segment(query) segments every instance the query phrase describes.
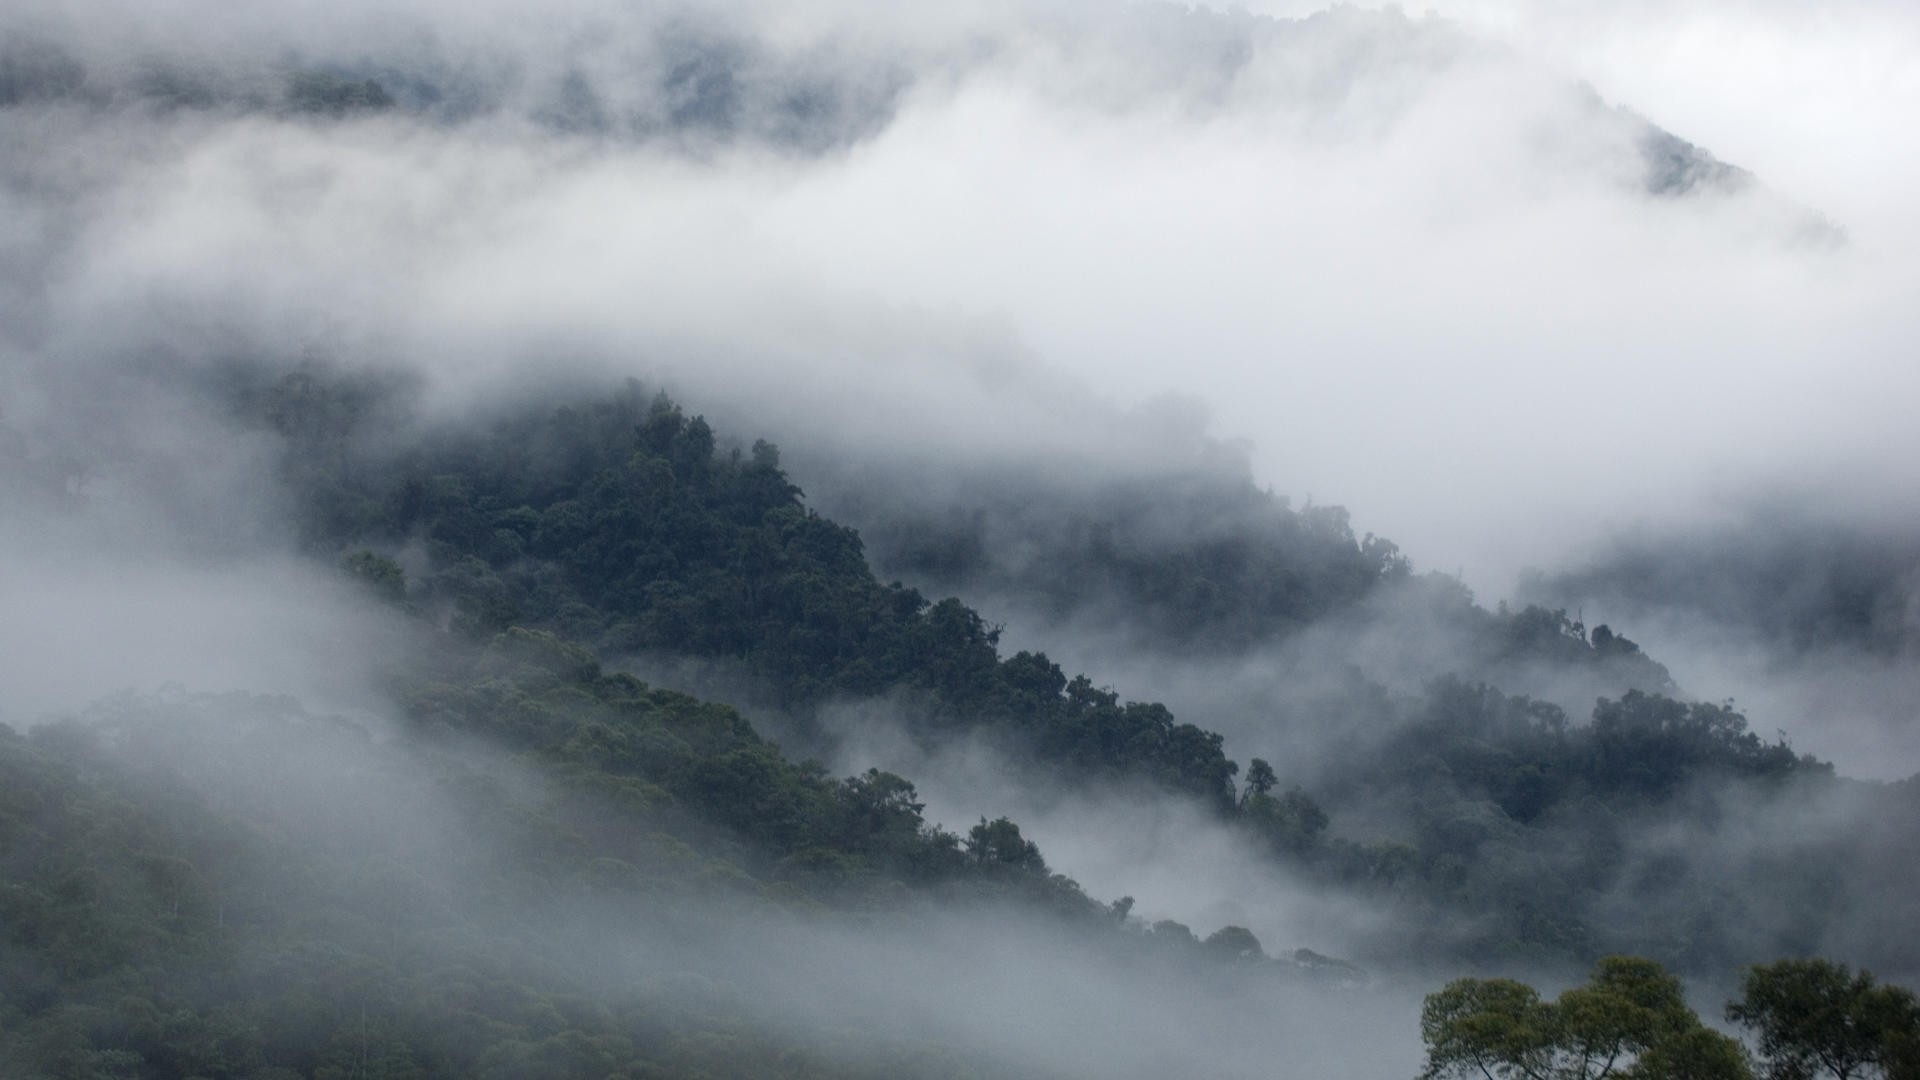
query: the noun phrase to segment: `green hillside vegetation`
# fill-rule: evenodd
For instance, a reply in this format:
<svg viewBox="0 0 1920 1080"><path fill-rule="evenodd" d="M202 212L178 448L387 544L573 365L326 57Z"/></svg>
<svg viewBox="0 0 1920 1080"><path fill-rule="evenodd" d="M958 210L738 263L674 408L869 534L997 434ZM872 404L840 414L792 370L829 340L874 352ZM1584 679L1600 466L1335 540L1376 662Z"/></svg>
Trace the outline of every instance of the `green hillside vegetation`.
<svg viewBox="0 0 1920 1080"><path fill-rule="evenodd" d="M1299 824L1306 815L1250 815L1279 849L1293 851L1335 883L1393 897L1425 915L1424 925L1464 957L1585 961L1627 947L1657 955L1690 971L1726 970L1752 953L1806 945L1775 925L1722 918L1756 882L1743 876L1712 881L1681 852L1666 857L1663 873L1642 881L1634 837L1661 824L1709 828L1726 812L1716 801L1729 789L1758 800L1808 799L1831 780L1831 768L1756 738L1732 710L1638 694L1600 703L1590 724L1574 725L1554 706L1506 695L1483 685L1446 681L1432 687L1383 743L1339 762L1323 784L1318 823L1346 820L1356 824L1347 837ZM1785 843L1745 872L1766 876L1769 888L1801 890L1810 904L1833 899L1835 887L1806 863L1794 864ZM1637 904L1614 909L1602 901L1623 886L1637 890ZM1457 916L1468 911L1483 917L1469 929L1460 929ZM1352 837L1368 831L1384 836L1363 843Z"/></svg>
<svg viewBox="0 0 1920 1080"><path fill-rule="evenodd" d="M1082 482L1049 481L1009 469L968 478L964 498L953 505L917 506L906 482L848 478L837 509L860 522L877 562L906 577L959 591L1015 596L1056 621L1104 604L1145 629L1156 645L1192 652L1239 649L1299 629L1362 601L1377 589L1409 577L1410 563L1391 542L1370 534L1356 540L1346 511L1334 505L1299 508L1229 472L1174 473L1149 480L1089 478Z"/></svg>
<svg viewBox="0 0 1920 1080"><path fill-rule="evenodd" d="M454 632L479 639L518 626L550 630L606 656L658 651L725 660L771 687L778 704L801 713L837 696L902 695L933 732L988 726L1080 776L1140 779L1227 809L1233 805L1235 765L1222 753L1220 737L1176 720L1159 704L1127 702L1083 677L1069 678L1041 653L999 656L996 630L956 599L936 601L872 575L858 534L807 509L769 443L723 452L707 422L634 385L599 399L512 413L481 425L424 432L404 446L380 445L378 410L392 406L379 387L300 372L252 391L244 406L288 438L288 471L301 505L306 542L318 553L373 547L395 554L418 548L425 564L405 588L409 601ZM398 568L355 558L391 586Z"/></svg>
<svg viewBox="0 0 1920 1080"><path fill-rule="evenodd" d="M1530 986L1508 979L1460 979L1426 998L1421 1025L1428 1052L1422 1080L1500 1076L1523 1080L1600 1080L1611 1075L1634 1080L1752 1080L1745 1050L1735 1039L1706 1027L1686 1001L1680 983L1651 960L1614 955L1599 961L1588 984L1565 991L1556 1001L1546 1002Z"/></svg>
<svg viewBox="0 0 1920 1080"><path fill-rule="evenodd" d="M310 367L274 377L238 368L219 383L241 418L276 433L303 544L415 624L427 644L388 671L399 729L379 735L282 700L176 694L111 700L84 716L0 736L0 1060L9 1076L211 1077L800 1075L1001 1075L992 1053L855 1028L813 1038L768 1028L754 997L691 943L727 938L736 925L829 926L861 939L942 911L1037 920L1142 979L1319 979L1338 986L1365 982L1356 968L1307 951L1276 961L1240 926L1198 934L1089 897L1005 817L953 831L928 822L911 781L876 769L841 779L783 752L730 706L648 686L601 659L643 650L723 661L749 673L797 717L836 699L888 694L928 740L983 733L1029 755L1065 784L1137 784L1206 805L1296 874L1388 904L1408 930L1380 947L1386 962L1585 961L1628 948L1698 972L1880 935L1882 954L1908 963L1898 904L1864 916L1868 898L1911 894L1913 785L1859 785L1752 733L1734 709L1637 692L1600 703L1586 724L1550 705L1456 678L1401 699L1361 687L1354 745L1313 794L1256 758L1240 783L1218 737L1025 651L1006 658L978 612L874 577L858 535L808 509L768 444L729 450L702 420L637 387L435 427L410 418L404 384ZM1736 817L1806 806L1846 809L1835 832L1759 841L1728 856L1712 839ZM1486 616L1589 653L1631 648L1615 636L1528 612ZM609 956L632 940L681 942L638 983ZM1648 853L1637 838L1660 830L1695 840Z"/></svg>
<svg viewBox="0 0 1920 1080"><path fill-rule="evenodd" d="M1501 1077L1525 1080L1749 1080L1757 1074L1771 1080L1903 1080L1920 1075L1920 1002L1908 988L1877 983L1873 976L1823 959L1793 959L1752 966L1743 974L1740 998L1726 1005L1727 1018L1758 1034L1758 1062L1736 1039L1707 1027L1686 1001L1680 981L1648 959L1612 955L1598 962L1589 981L1547 1002L1529 985L1509 979L1462 978L1426 997L1421 1024L1427 1055L1422 1080Z"/></svg>
<svg viewBox="0 0 1920 1080"><path fill-rule="evenodd" d="M1588 628L1576 615L1539 605L1487 610L1453 576L1418 572L1394 542L1370 533L1356 535L1346 509L1336 506L1293 507L1286 497L1257 486L1242 463L1220 447L1211 466L1169 470L1153 477L1113 476L1096 466L1046 471L902 464L839 469L825 462L835 513L858 524L876 565L927 587L986 599L1067 633L1080 621L1119 629L1122 638L1147 651L1183 657L1240 656L1275 646L1309 628L1343 620L1401 620L1444 648L1459 675L1495 681L1531 666L1588 674L1618 688L1671 694L1676 690L1667 670L1607 626Z"/></svg>
<svg viewBox="0 0 1920 1080"><path fill-rule="evenodd" d="M637 386L507 410L476 422L420 426L408 416L404 387L311 366L271 379L243 372L227 384L241 414L280 433L306 542L318 556L341 559L372 586L462 641L537 633L591 657L653 653L713 659L748 673L797 718L832 700L886 695L924 741L987 733L1011 753L1072 784L1138 783L1195 799L1255 837L1279 862L1388 901L1410 915L1427 953L1587 963L1610 952L1641 951L1690 971L1718 970L1811 945L1828 928L1820 916L1746 917L1756 881L1818 913L1846 897L1831 872L1857 858L1874 865L1905 850L1898 835L1863 831L1810 857L1795 836L1759 842L1730 867L1686 849L1649 856L1629 841L1658 824L1713 831L1739 801L1777 807L1836 798L1901 807L1902 790L1837 789L1830 767L1758 738L1735 709L1638 691L1601 702L1584 724L1554 706L1463 679L1441 679L1416 695L1395 697L1364 681L1328 707L1354 735L1314 792L1277 783L1290 769L1255 761L1241 786L1219 736L1063 670L1039 652L999 655L995 630L972 608L876 578L857 533L810 510L766 443L730 450L702 419ZM718 794L703 804L670 773L640 775L792 859L841 873L825 856L804 856L819 809L804 787L751 780L776 751L765 745L733 751L728 773L705 774ZM1444 578L1422 583L1452 621L1534 663L1578 666L1619 662L1665 673L1623 636L1539 608L1487 613ZM1340 524L1281 530L1270 550L1287 560L1287 538L1304 529L1316 551L1350 547L1351 558L1322 560L1340 580L1397 576L1390 543L1352 538ZM476 722L480 703L455 675L444 688L414 693L449 724L478 723L494 737L516 739L543 721L506 711ZM650 749L606 738L592 752L629 764L652 761ZM852 873L907 855L864 851ZM1833 917L1863 918L1864 906L1847 903ZM938 863L922 850L900 866Z"/></svg>
<svg viewBox="0 0 1920 1080"><path fill-rule="evenodd" d="M457 683L424 684L409 702L414 732L394 741L279 699L178 694L110 700L86 716L0 737L0 1072L11 1078L545 1077L1002 1075L1006 1066L975 1050L859 1026L804 1039L770 1025L753 981L766 963L730 959L716 941L821 928L853 936L913 926L930 904L996 921L1032 918L1149 978L1188 977L1244 956L1126 918L1126 905L1100 905L1056 873L1009 820L981 821L963 837L926 824L908 782L877 771L838 781L784 759L729 709L604 675L582 653L546 635L518 630L442 666ZM1292 977L1241 930L1268 977Z"/></svg>

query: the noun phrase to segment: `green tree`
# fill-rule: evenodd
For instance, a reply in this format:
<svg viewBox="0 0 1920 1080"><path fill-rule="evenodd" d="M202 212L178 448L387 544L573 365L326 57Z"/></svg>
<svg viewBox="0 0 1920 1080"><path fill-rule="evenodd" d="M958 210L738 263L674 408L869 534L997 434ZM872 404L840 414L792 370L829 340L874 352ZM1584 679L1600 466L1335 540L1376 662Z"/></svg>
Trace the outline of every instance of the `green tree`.
<svg viewBox="0 0 1920 1080"><path fill-rule="evenodd" d="M984 817L970 830L965 842L965 852L981 865L1044 873L1047 868L1036 844L1023 838L1018 825L1003 816L989 823Z"/></svg>
<svg viewBox="0 0 1920 1080"><path fill-rule="evenodd" d="M1265 796L1278 784L1277 776L1269 763L1260 758L1253 758L1250 763L1245 784L1246 789L1242 802L1253 796Z"/></svg>
<svg viewBox="0 0 1920 1080"><path fill-rule="evenodd" d="M1615 956L1601 959L1587 985L1568 990L1550 1004L1524 983L1503 979L1460 979L1425 1000L1421 1030L1428 1052L1422 1080L1477 1076L1489 1080L1711 1080L1746 1080L1752 1075L1738 1042L1705 1027L1685 1002L1678 980L1648 959Z"/></svg>
<svg viewBox="0 0 1920 1080"><path fill-rule="evenodd" d="M1899 1080L1920 1076L1920 1003L1906 988L1878 984L1870 973L1822 959L1790 959L1751 968L1743 975L1741 999L1729 1004L1726 1017L1756 1031L1769 1080L1805 1080L1824 1073L1840 1080L1875 1077Z"/></svg>
<svg viewBox="0 0 1920 1080"><path fill-rule="evenodd" d="M396 562L369 550L360 550L346 556L341 561L342 570L350 577L362 583L381 599L396 604L404 603L406 592L406 582L404 572Z"/></svg>
<svg viewBox="0 0 1920 1080"><path fill-rule="evenodd" d="M1236 960L1265 960L1265 954L1256 936L1248 929L1237 926L1227 926L1208 936L1202 944L1220 958Z"/></svg>
<svg viewBox="0 0 1920 1080"><path fill-rule="evenodd" d="M1552 1060L1553 1026L1552 1008L1529 986L1509 979L1458 979L1424 1000L1421 1025L1428 1058L1420 1076L1425 1080L1479 1076L1494 1080L1522 1077L1537 1080L1546 1077Z"/></svg>
<svg viewBox="0 0 1920 1080"><path fill-rule="evenodd" d="M1264 791L1250 789L1240 806L1242 819L1269 842L1274 850L1295 855L1305 855L1319 843L1329 824L1329 817L1306 792L1296 785L1278 798ZM1250 780L1258 780L1264 784L1265 778L1250 775Z"/></svg>

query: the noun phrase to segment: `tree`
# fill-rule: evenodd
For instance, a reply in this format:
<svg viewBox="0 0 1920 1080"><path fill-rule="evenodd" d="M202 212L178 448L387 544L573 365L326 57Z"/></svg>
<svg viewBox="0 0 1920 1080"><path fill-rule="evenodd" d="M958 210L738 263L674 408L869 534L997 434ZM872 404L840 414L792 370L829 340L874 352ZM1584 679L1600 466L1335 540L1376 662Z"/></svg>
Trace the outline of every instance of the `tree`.
<svg viewBox="0 0 1920 1080"><path fill-rule="evenodd" d="M1306 854L1318 844L1329 823L1329 817L1305 791L1295 785L1279 797L1251 788L1240 804L1241 817L1276 850L1296 855ZM1250 781L1264 785L1267 778L1250 773Z"/></svg>
<svg viewBox="0 0 1920 1080"><path fill-rule="evenodd" d="M1277 784L1277 776L1269 763L1260 758L1252 758L1246 778L1246 795L1242 798L1267 795Z"/></svg>
<svg viewBox="0 0 1920 1080"><path fill-rule="evenodd" d="M1705 1027L1684 1001L1679 981L1648 959L1615 956L1600 961L1587 985L1566 991L1556 1002L1546 1002L1529 986L1509 979L1460 979L1425 1000L1421 1030L1428 1052L1422 1080L1477 1076L1486 1080L1711 1080L1749 1080L1751 1073L1738 1042Z"/></svg>
<svg viewBox="0 0 1920 1080"><path fill-rule="evenodd" d="M396 562L369 550L360 550L343 558L340 565L347 575L361 582L383 600L395 604L405 603L406 581L404 571Z"/></svg>
<svg viewBox="0 0 1920 1080"><path fill-rule="evenodd" d="M1004 817L988 822L983 816L979 824L973 827L965 841L965 850L978 864L1044 873L1047 868L1036 844L1023 838L1017 824Z"/></svg>
<svg viewBox="0 0 1920 1080"><path fill-rule="evenodd" d="M1237 926L1227 926L1208 936L1202 944L1220 958L1236 960L1265 960L1265 954L1255 935L1248 929Z"/></svg>
<svg viewBox="0 0 1920 1080"><path fill-rule="evenodd" d="M1510 979L1458 979L1424 1000L1421 1025L1428 1056L1421 1080L1477 1076L1498 1080L1516 1077L1543 1080L1552 1059L1552 1007L1542 1002L1534 988Z"/></svg>
<svg viewBox="0 0 1920 1080"><path fill-rule="evenodd" d="M1824 1073L1840 1080L1871 1077L1905 1080L1920 1075L1920 1003L1906 988L1877 984L1872 974L1822 959L1790 959L1751 968L1742 977L1743 998L1728 1005L1727 1017L1757 1032L1769 1080L1804 1080Z"/></svg>

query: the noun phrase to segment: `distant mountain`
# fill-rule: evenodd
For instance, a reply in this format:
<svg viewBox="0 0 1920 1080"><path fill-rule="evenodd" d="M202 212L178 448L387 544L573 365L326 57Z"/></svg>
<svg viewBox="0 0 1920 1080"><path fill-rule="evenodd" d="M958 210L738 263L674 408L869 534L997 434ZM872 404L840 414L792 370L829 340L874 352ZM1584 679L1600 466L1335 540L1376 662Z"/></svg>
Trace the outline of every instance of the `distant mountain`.
<svg viewBox="0 0 1920 1080"><path fill-rule="evenodd" d="M565 18L529 28L517 52L464 46L422 18L405 32L342 47L331 35L292 25L279 48L241 38L216 57L183 43L116 48L28 22L0 43L0 107L61 102L95 107L341 118L389 112L436 124L509 121L582 137L665 142L703 152L729 146L764 146L802 155L840 152L887 128L904 100L998 71L1022 71L1047 52L1095 72L1126 72L1079 89L1099 109L1147 109L1174 104L1199 116L1242 109L1357 119L1363 128L1389 125L1444 73L1525 63L1451 21L1342 6L1297 20L1149 3L1100 17L1064 9L1004 20L958 18L949 36L916 32L887 20L835 22L792 40L700 7L673 5L604 22L595 34L567 34ZM1612 179L1658 197L1755 193L1757 178L1629 110L1609 105L1589 87L1540 81L1539 93L1565 100L1544 110L1555 128L1526 136L1564 169L1610 172L1609 156L1637 163ZM1835 243L1843 235L1816 214L1768 197L1789 230L1804 239Z"/></svg>

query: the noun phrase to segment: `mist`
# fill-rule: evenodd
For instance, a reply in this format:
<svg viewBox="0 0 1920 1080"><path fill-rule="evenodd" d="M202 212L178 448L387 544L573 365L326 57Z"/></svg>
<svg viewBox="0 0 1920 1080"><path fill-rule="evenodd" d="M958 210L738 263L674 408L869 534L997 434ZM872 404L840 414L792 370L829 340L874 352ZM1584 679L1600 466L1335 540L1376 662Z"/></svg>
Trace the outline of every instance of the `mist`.
<svg viewBox="0 0 1920 1080"><path fill-rule="evenodd" d="M452 936L512 942L516 964L643 1013L698 985L722 1017L850 1068L933 1067L884 1035L901 1029L980 1067L1049 1075L1406 1075L1417 1063L1417 1000L1455 947L1481 967L1565 982L1565 964L1479 948L1487 926L1313 875L1199 802L1127 780L1058 786L1003 740L916 738L917 700L849 697L791 714L727 663L643 653L599 657L650 682L737 705L793 759L817 755L831 777L884 768L914 781L929 824L956 830L1008 816L1095 902L1134 898L1120 931L1151 942L1156 921L1252 930L1274 965L1143 975L1022 908L919 899L911 916L818 916L791 895L699 891L630 909L587 888L478 903L498 839L460 810L461 774L535 817L564 801L537 750L417 742L435 678L457 668L449 612L411 606L436 551L419 535L365 550L410 584L382 602L303 532L297 439L245 420L235 400L290 373L346 372L400 403L357 430L352 452L403 459L423 437L636 379L711 419L727 450L771 439L810 509L861 531L877 574L978 608L1001 651L1035 650L1131 700L1160 702L1336 810L1331 837L1371 856L1442 825L1365 769L1419 732L1433 688L1463 678L1588 721L1596 701L1642 692L1739 703L1755 733L1876 783L1920 770L1913 639L1917 294L1920 17L1895 4L1703 0L1675 5L1442 3L1429 10L996 1L907 16L865 3L565 4L535 19L504 5L34 2L0 13L0 718L19 731L55 731L111 694L253 693L364 732L302 766L298 737L164 763L178 787L314 845L356 919L389 903L447 912ZM1839 851L1905 789L1809 785L1758 797L1704 784L1672 798L1699 820L1646 820L1585 915L1656 950L1689 882L1756 879L1793 853ZM1297 625L1181 622L1179 605L1119 581L1053 596L1023 580L1090 537L1144 560L1276 534L1360 553L1381 579L1311 600ZM1790 532L1818 555L1793 582L1886 556L1871 633L1851 636L1790 605L1747 604L1781 586L1775 549L1721 540ZM1722 974L1786 939L1862 962L1911 962L1857 906L1816 928L1783 902L1736 944L1688 960ZM727 874L798 875L689 811L667 830ZM1506 603L1544 603L1570 661L1512 645ZM1332 994L1282 961L1297 948L1361 963L1366 985ZM393 896L354 877L376 855L407 867ZM1849 895L1856 906L1907 887L1892 871Z"/></svg>
<svg viewBox="0 0 1920 1080"><path fill-rule="evenodd" d="M1532 580L1526 590L1550 603L1574 605L1642 627L1652 649L1672 662L1676 676L1702 697L1739 699L1759 722L1789 730L1799 742L1857 776L1899 779L1920 769L1913 752L1917 574L1920 569L1912 518L1893 504L1855 505L1852 493L1800 489L1734 502L1700 525L1641 528L1625 533L1581 562Z"/></svg>
<svg viewBox="0 0 1920 1080"><path fill-rule="evenodd" d="M562 852L576 840L544 831L579 797L512 759L467 742L399 744L339 718L309 713L284 698L172 693L112 697L58 737L101 775L103 794L134 795L169 809L157 833L190 829L196 815L222 813L251 824L219 853L194 852L194 873L169 898L188 920L217 918L239 938L239 956L211 964L201 979L235 981L272 1008L267 1024L298 1030L298 1011L315 1009L300 979L334 980L348 988L344 1005L375 1009L376 1027L359 1026L360 1053L422 1027L422 985L459 996L493 1024L524 1030L521 1059L483 1059L487 1075L506 1075L544 1057L552 1068L585 1067L592 1051L539 1044L547 1019L530 995L539 994L641 1044L662 1065L698 1063L704 1050L685 1031L771 1048L786 1065L852 1073L1006 1071L1057 1077L1158 1076L1171 1069L1218 1077L1269 1075L1281 1059L1311 1071L1387 1077L1402 1074L1413 1057L1415 994L1400 986L1334 989L1289 970L1205 962L1164 968L1147 942L1134 957L1106 949L1096 937L1026 908L960 899L867 918L792 910L718 873L701 874L698 856L656 833L636 849L653 855L618 876L606 860L571 868ZM547 864L544 879L526 880L513 868L531 857ZM397 934L418 947L389 955Z"/></svg>
<svg viewBox="0 0 1920 1080"><path fill-rule="evenodd" d="M1248 440L1262 482L1349 506L1360 521L1491 595L1585 540L1639 519L1680 517L1722 485L1840 475L1870 483L1913 448L1897 403L1914 390L1894 343L1910 339L1907 225L1898 213L1899 142L1898 95L1831 104L1880 149L1859 190L1757 171L1759 191L1661 200L1636 189L1632 127L1523 46L1572 31L1527 22L1509 43L1498 25L1346 10L1296 24L1256 24L1237 16L1073 6L982 8L927 27L830 8L764 21L739 8L711 20L774 59L844 40L848 71L867 71L880 44L904 68L876 123L813 153L757 133L751 82L742 79L733 122L695 140L529 131L516 99L450 127L379 117L333 125L166 112L148 160L113 163L131 137L75 154L111 191L50 282L64 332L110 335L137 309L176 323L424 361L457 393L532 354L637 368L800 437L824 431L867 451L1024 455L1112 443L1075 433L1173 389L1206 404L1215 433ZM334 60L357 73L426 57L455 72L483 70L485 19L457 22L426 9L228 28L239 65L265 62L278 38L322 64L358 19L419 24ZM1759 166L1675 120L1698 96L1631 97L1667 70L1628 71L1633 46L1653 33L1627 25L1591 89L1739 165ZM1895 17L1879 10L1831 28L1798 62L1860 70L1843 46ZM557 28L526 40L525 84L578 58ZM588 9L578 16L641 48L656 28ZM1845 229L1844 247L1795 242L1802 216ZM205 60L165 36L120 45ZM20 140L48 121L36 109L11 117ZM1858 162L1774 145L1771 158ZM1751 37L1770 40L1766 12L1743 11ZM1756 67L1739 93L1768 82Z"/></svg>

